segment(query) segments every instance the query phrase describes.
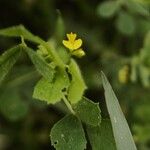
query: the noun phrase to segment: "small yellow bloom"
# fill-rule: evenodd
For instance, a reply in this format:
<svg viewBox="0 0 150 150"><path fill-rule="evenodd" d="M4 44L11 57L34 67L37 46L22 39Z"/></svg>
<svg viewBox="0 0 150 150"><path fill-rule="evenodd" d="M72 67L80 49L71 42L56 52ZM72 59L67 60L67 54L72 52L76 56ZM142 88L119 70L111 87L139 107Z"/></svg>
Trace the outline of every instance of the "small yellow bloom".
<svg viewBox="0 0 150 150"><path fill-rule="evenodd" d="M76 39L77 35L76 34L71 32L72 33L68 34L67 35L68 40L63 40L63 42L62 42L65 47L69 49L73 56L74 55L78 57L81 57L85 55L85 52L80 48L82 45L82 40L80 39Z"/></svg>
<svg viewBox="0 0 150 150"><path fill-rule="evenodd" d="M82 43L82 40L81 39L77 39L76 41L76 37L77 35L71 32L72 33L68 34L67 35L68 40L63 40L63 42L64 46L71 50L72 51L77 49L81 47Z"/></svg>
<svg viewBox="0 0 150 150"><path fill-rule="evenodd" d="M85 54L85 53L82 49L78 49L74 51L73 50L72 55L74 55L80 58L86 55Z"/></svg>
<svg viewBox="0 0 150 150"><path fill-rule="evenodd" d="M129 78L129 66L128 65L124 65L126 66L122 66L124 67L120 69L118 73L118 78L120 82L120 83L124 84L128 82Z"/></svg>

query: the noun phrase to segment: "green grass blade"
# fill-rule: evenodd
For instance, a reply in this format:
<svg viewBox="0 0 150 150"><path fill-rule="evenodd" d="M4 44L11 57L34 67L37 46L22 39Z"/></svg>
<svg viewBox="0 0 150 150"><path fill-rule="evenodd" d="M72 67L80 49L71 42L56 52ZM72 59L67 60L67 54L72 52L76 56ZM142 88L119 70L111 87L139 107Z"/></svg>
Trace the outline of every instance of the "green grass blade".
<svg viewBox="0 0 150 150"><path fill-rule="evenodd" d="M105 96L107 108L110 116L110 118L112 125L114 136L116 144L117 150L136 150L136 147L131 133L127 122L122 111L117 98L114 93L111 86L106 77L104 74L105 73L101 73L103 85L105 92Z"/></svg>

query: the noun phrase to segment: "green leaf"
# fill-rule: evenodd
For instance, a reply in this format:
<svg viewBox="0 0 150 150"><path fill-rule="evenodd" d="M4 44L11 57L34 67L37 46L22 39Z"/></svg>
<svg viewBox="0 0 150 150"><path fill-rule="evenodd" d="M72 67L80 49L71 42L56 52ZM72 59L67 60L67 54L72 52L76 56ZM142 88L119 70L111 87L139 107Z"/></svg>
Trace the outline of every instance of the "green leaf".
<svg viewBox="0 0 150 150"><path fill-rule="evenodd" d="M149 68L144 66L145 65L139 65L139 72L141 80L142 83L144 87L150 87L150 69Z"/></svg>
<svg viewBox="0 0 150 150"><path fill-rule="evenodd" d="M132 82L136 82L138 77L137 72L138 72L139 58L138 56L133 56L131 60L131 73L130 78Z"/></svg>
<svg viewBox="0 0 150 150"><path fill-rule="evenodd" d="M150 52L150 30L146 35L145 39L144 40L144 47L148 49L149 49Z"/></svg>
<svg viewBox="0 0 150 150"><path fill-rule="evenodd" d="M102 16L103 17L108 18L114 16L117 11L119 10L119 6L117 1L107 1L105 2L104 2L98 6L97 10L97 14Z"/></svg>
<svg viewBox="0 0 150 150"><path fill-rule="evenodd" d="M116 147L114 138L113 134L110 120L105 120L103 119L100 126L95 127L91 126L87 126L87 128L86 128L90 142L91 146L92 146L92 150L117 150Z"/></svg>
<svg viewBox="0 0 150 150"><path fill-rule="evenodd" d="M79 119L78 121L78 118L72 115L68 115L55 124L52 129L50 134L51 140L52 145L57 149L55 150L84 150L86 147L86 141L83 128L81 123Z"/></svg>
<svg viewBox="0 0 150 150"><path fill-rule="evenodd" d="M150 12L149 14L148 8L144 7L145 6L141 4L132 0L129 0L125 1L127 6L130 11L143 16L148 16L149 18Z"/></svg>
<svg viewBox="0 0 150 150"><path fill-rule="evenodd" d="M150 1L148 0L133 0L136 2L143 5L149 5L150 3Z"/></svg>
<svg viewBox="0 0 150 150"><path fill-rule="evenodd" d="M88 99L84 97L83 96L82 100L77 103L74 107L74 109L76 113L83 122L87 124L92 126L96 126L100 125L101 121L101 114L100 114L101 112L99 107L99 103L95 103Z"/></svg>
<svg viewBox="0 0 150 150"><path fill-rule="evenodd" d="M150 22L147 18L146 20L143 16L143 19L141 19L137 20L137 29L136 29L138 32L138 34L143 35L147 34L150 30Z"/></svg>
<svg viewBox="0 0 150 150"><path fill-rule="evenodd" d="M0 110L1 112L5 117L11 121L16 121L22 119L27 115L28 111L28 106L26 102L22 101L17 91L13 89L5 89L5 91L0 91L1 95L0 96Z"/></svg>
<svg viewBox="0 0 150 150"><path fill-rule="evenodd" d="M65 50L67 49L63 47L59 47L58 46L57 51L62 61L66 64L68 64L69 60L70 62L70 56L71 58L70 54Z"/></svg>
<svg viewBox="0 0 150 150"><path fill-rule="evenodd" d="M61 71L57 71L55 76L54 81L51 82L43 78L39 81L35 87L33 95L34 98L45 101L49 104L49 103L53 104L61 100L64 96L64 92L65 88L67 90L69 84L69 80L67 75L66 73Z"/></svg>
<svg viewBox="0 0 150 150"><path fill-rule="evenodd" d="M22 46L20 45L17 46L12 48L8 50L0 56L0 84L4 78L8 73L13 66L16 62L18 59L20 55L20 50L21 52Z"/></svg>
<svg viewBox="0 0 150 150"><path fill-rule="evenodd" d="M43 43L43 40L37 36L34 35L27 30L24 26L20 25L16 26L15 26L3 29L0 29L0 35L4 36L13 37L19 37L23 36L24 38L25 39L30 41L33 42L40 44L42 41Z"/></svg>
<svg viewBox="0 0 150 150"><path fill-rule="evenodd" d="M69 71L72 77L71 83L68 90L68 99L72 104L75 103L76 103L81 100L81 99L86 88L86 86L83 79L79 68L76 62L72 59L69 66Z"/></svg>
<svg viewBox="0 0 150 150"><path fill-rule="evenodd" d="M62 41L64 37L65 33L65 27L63 19L60 12L58 10L58 15L55 28L54 38L56 38L56 41Z"/></svg>
<svg viewBox="0 0 150 150"><path fill-rule="evenodd" d="M135 118L141 121L142 124L149 124L150 120L150 117L146 117L149 116L150 116L149 101L143 102L143 101L137 106L136 107L134 113ZM150 129L149 132L150 134ZM150 98L150 95L149 96Z"/></svg>
<svg viewBox="0 0 150 150"><path fill-rule="evenodd" d="M122 13L121 11L116 21L116 26L118 30L122 33L126 35L131 35L135 33L136 25L133 17L127 13L122 11Z"/></svg>
<svg viewBox="0 0 150 150"><path fill-rule="evenodd" d="M149 123L146 124L135 124L133 127L134 133L135 131L135 135L137 138L138 142L143 143L145 143L145 146L147 142L148 143L150 139L150 128ZM149 150L149 146L147 149L143 148L139 148L139 150Z"/></svg>
<svg viewBox="0 0 150 150"><path fill-rule="evenodd" d="M112 88L103 72L102 75L101 73L103 85L105 92L105 98L107 107L110 117L110 118L112 125L114 136L116 144L117 150L136 150L136 147L131 133L127 122L122 111L116 96L112 89Z"/></svg>
<svg viewBox="0 0 150 150"><path fill-rule="evenodd" d="M140 56L139 54L140 59L140 63L141 63L145 66L149 68L150 66L150 48L145 48L145 47L141 49L140 52Z"/></svg>
<svg viewBox="0 0 150 150"><path fill-rule="evenodd" d="M42 57L35 52L35 51L28 47L24 47L25 50L33 63L40 74L46 79L50 82L53 80L55 72L54 68L49 65L43 58L44 57Z"/></svg>

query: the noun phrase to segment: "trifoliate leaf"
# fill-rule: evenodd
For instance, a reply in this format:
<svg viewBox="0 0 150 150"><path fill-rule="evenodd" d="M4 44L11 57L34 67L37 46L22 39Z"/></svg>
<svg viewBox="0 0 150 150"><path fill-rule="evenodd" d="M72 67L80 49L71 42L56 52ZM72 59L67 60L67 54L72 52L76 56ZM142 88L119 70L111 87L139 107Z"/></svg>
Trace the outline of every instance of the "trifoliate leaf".
<svg viewBox="0 0 150 150"><path fill-rule="evenodd" d="M95 127L91 126L87 126L86 130L87 130L88 135L90 143L92 147L92 150L117 150L116 147L114 138L112 129L110 120L105 120L103 119L100 126Z"/></svg>
<svg viewBox="0 0 150 150"><path fill-rule="evenodd" d="M99 104L97 103L95 103L88 99L84 97L83 97L81 101L80 101L74 106L74 110L81 120L85 123L92 126L96 126L100 125L101 121L101 114L100 114L101 112L99 106Z"/></svg>
<svg viewBox="0 0 150 150"><path fill-rule="evenodd" d="M102 15L101 16L106 18L114 16L114 15L119 9L119 5L117 1L107 1L105 2L104 2L98 6L97 11L98 15Z"/></svg>
<svg viewBox="0 0 150 150"><path fill-rule="evenodd" d="M130 130L127 122L122 111L116 96L112 89L112 88L103 72L102 75L102 79L103 85L105 92L105 98L107 107L111 122L114 135L116 145L117 149L118 150L124 150L128 149L129 150L136 150L136 147Z"/></svg>
<svg viewBox="0 0 150 150"><path fill-rule="evenodd" d="M49 65L44 59L33 50L31 49L32 48L26 47L24 48L27 53L29 56L31 60L40 74L46 79L51 82L53 80L55 72L54 68Z"/></svg>
<svg viewBox="0 0 150 150"><path fill-rule="evenodd" d="M125 12L120 12L120 13L116 21L116 26L118 30L122 33L126 35L131 35L135 33L136 25L133 17L127 13Z"/></svg>
<svg viewBox="0 0 150 150"><path fill-rule="evenodd" d="M50 134L51 140L52 145L57 149L55 150L84 150L86 147L86 141L83 128L81 123L79 119L78 121L78 118L72 115L68 115L55 124L52 129Z"/></svg>
<svg viewBox="0 0 150 150"><path fill-rule="evenodd" d="M81 100L81 99L86 88L86 86L81 74L80 70L76 62L72 59L69 65L69 71L72 77L70 87L69 85L68 94L68 100L72 103L76 103Z"/></svg>
<svg viewBox="0 0 150 150"><path fill-rule="evenodd" d="M49 104L53 104L61 100L64 96L64 90L68 88L69 82L69 81L68 77L66 73L62 71L57 71L55 77L53 81L51 82L48 80L44 78L41 79L37 84L34 89L33 97L37 99L45 101Z"/></svg>
<svg viewBox="0 0 150 150"><path fill-rule="evenodd" d="M18 25L18 26L11 27L3 29L0 29L0 35L4 36L13 37L19 37L23 36L23 38L32 42L34 42L40 44L42 41L43 43L43 40L39 38L40 37L34 35L30 32L23 26L22 25Z"/></svg>
<svg viewBox="0 0 150 150"><path fill-rule="evenodd" d="M0 84L4 78L16 62L20 55L20 50L21 52L22 46L20 45L15 47L14 47L8 50L0 56Z"/></svg>

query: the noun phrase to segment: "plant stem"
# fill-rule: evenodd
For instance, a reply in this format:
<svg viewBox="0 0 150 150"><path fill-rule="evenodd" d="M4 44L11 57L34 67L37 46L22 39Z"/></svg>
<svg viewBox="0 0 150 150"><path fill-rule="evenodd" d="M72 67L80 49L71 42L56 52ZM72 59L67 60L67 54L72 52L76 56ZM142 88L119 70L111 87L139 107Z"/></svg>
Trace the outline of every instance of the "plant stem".
<svg viewBox="0 0 150 150"><path fill-rule="evenodd" d="M65 96L63 96L63 100L66 105L71 112L71 113L75 115L75 114L74 110L73 110L71 105L68 101Z"/></svg>
<svg viewBox="0 0 150 150"><path fill-rule="evenodd" d="M64 69L65 67L65 65L57 53L54 49L49 43L45 42L43 42L43 46L45 46L45 47L50 54L53 58L53 61L57 63L56 64L61 68Z"/></svg>
<svg viewBox="0 0 150 150"><path fill-rule="evenodd" d="M57 65L62 69L64 70L66 66L61 59L53 47L47 42L42 42L43 46L47 49L48 53L53 57L53 60L56 64ZM67 100L65 96L63 96L63 100L67 107L69 109L71 113L75 115L75 114L74 110L73 110L71 105L68 100Z"/></svg>

